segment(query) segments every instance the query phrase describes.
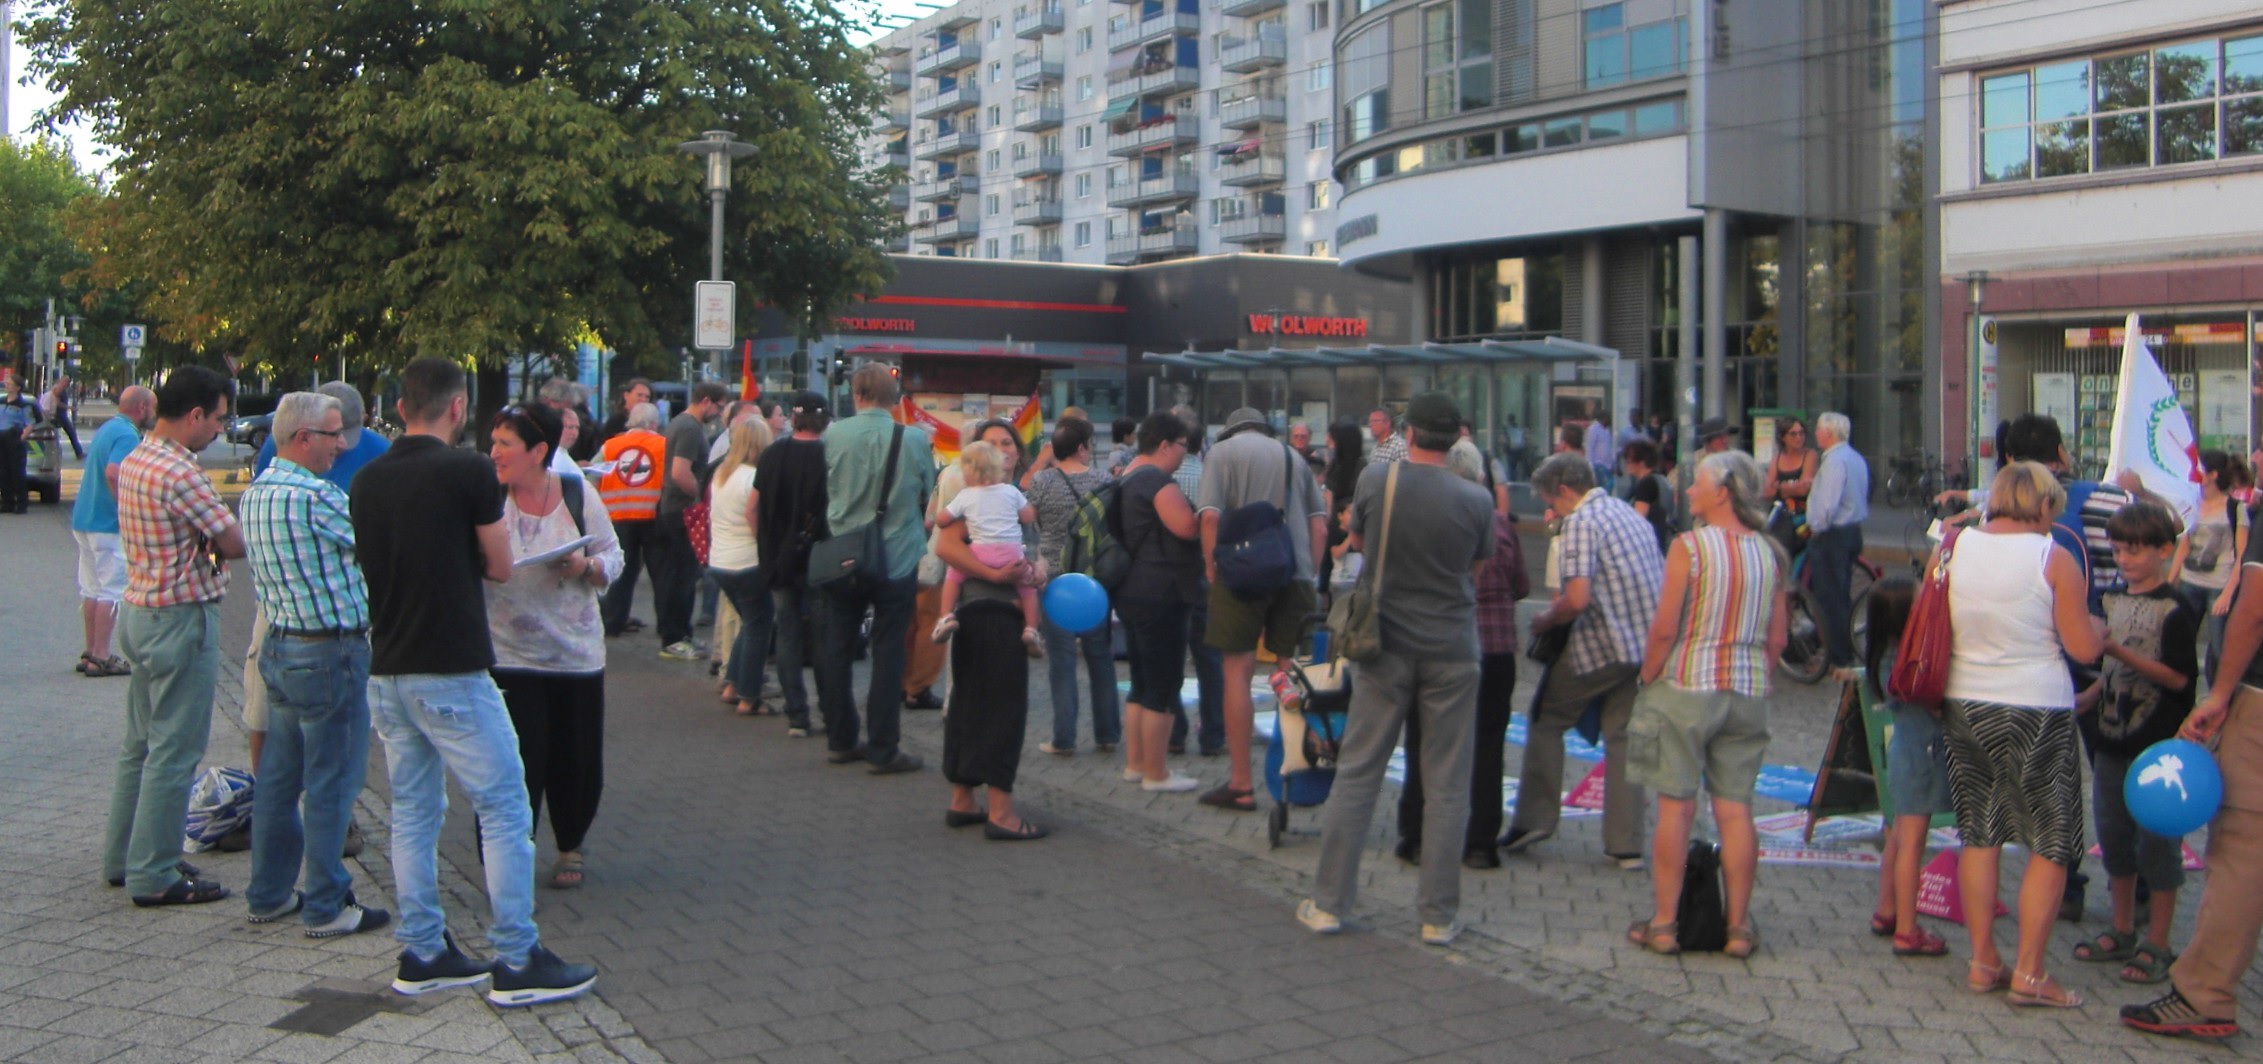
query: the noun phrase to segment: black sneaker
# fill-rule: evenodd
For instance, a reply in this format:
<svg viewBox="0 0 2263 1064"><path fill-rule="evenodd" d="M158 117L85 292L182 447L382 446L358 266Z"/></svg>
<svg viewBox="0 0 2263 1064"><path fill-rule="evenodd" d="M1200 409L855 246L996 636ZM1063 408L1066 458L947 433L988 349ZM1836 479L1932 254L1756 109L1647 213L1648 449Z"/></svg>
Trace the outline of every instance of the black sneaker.
<svg viewBox="0 0 2263 1064"><path fill-rule="evenodd" d="M2125 1025L2152 1034L2217 1039L2232 1038L2239 1030L2236 1020L2229 1018L2210 1018L2202 1016L2178 991L2171 989L2163 996L2146 1004L2122 1006L2119 1016Z"/></svg>
<svg viewBox="0 0 2263 1064"><path fill-rule="evenodd" d="M432 991L476 984L490 977L491 966L477 962L461 953L450 935L444 934L445 951L438 957L428 961L418 958L412 949L401 952L393 988L397 993L414 996Z"/></svg>
<svg viewBox="0 0 2263 1064"><path fill-rule="evenodd" d="M513 1007L567 999L580 995L592 987L597 977L597 969L591 964L568 964L538 944L531 948L527 963L523 968L514 969L499 959L492 966L492 984L486 996L496 1006Z"/></svg>

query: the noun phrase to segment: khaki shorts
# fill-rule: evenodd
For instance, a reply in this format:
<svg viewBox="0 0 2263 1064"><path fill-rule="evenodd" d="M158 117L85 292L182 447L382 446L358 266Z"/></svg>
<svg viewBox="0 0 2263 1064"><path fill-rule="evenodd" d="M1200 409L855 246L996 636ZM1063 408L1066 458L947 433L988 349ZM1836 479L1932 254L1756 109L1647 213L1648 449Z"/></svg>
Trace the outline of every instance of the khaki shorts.
<svg viewBox="0 0 2263 1064"><path fill-rule="evenodd" d="M1309 631L1317 602L1315 587L1307 580L1299 580L1265 598L1253 601L1243 600L1216 582L1209 589L1204 643L1224 653L1245 653L1255 651L1262 634L1266 647L1279 657L1293 657Z"/></svg>
<svg viewBox="0 0 2263 1064"><path fill-rule="evenodd" d="M1662 681L1643 686L1637 697L1627 729L1627 779L1670 799L1687 800L1695 797L1702 779L1707 793L1718 799L1750 804L1769 739L1767 701L1729 691L1687 691Z"/></svg>

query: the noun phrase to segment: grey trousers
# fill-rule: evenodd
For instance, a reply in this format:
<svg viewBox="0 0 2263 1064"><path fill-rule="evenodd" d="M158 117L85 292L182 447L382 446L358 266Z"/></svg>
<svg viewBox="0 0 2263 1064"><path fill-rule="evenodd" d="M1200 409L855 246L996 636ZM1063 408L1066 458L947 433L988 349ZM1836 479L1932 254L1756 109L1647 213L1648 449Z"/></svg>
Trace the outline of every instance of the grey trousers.
<svg viewBox="0 0 2263 1064"><path fill-rule="evenodd" d="M1607 854L1626 855L1644 853L1645 792L1626 780L1625 735L1639 687L1637 666L1617 663L1582 675L1552 668L1529 726L1512 830L1555 832L1559 824L1563 786L1564 736L1592 700L1602 697L1601 732L1605 753L1604 847Z"/></svg>
<svg viewBox="0 0 2263 1064"><path fill-rule="evenodd" d="M1323 834L1313 900L1322 911L1342 916L1356 903L1358 872L1386 768L1409 713L1418 714L1423 748L1408 755L1420 758L1424 795L1423 838L1445 840L1461 839L1466 827L1480 665L1478 661L1422 661L1386 652L1372 662L1357 665L1336 777L1323 812ZM1454 920L1459 902L1460 850L1450 844L1423 847L1417 897L1420 920L1441 927Z"/></svg>

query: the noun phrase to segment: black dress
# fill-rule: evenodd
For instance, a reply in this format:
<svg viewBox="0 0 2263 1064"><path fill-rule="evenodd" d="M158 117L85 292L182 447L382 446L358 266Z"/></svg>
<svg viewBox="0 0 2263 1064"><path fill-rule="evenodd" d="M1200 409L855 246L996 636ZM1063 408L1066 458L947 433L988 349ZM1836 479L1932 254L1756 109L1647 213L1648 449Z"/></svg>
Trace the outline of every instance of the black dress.
<svg viewBox="0 0 2263 1064"><path fill-rule="evenodd" d="M1015 590L971 579L964 584L957 614L960 623L951 643L953 678L945 722L942 770L947 781L958 786L985 786L1011 794L1016 776L1027 724L1029 657L1021 639L1023 616Z"/></svg>

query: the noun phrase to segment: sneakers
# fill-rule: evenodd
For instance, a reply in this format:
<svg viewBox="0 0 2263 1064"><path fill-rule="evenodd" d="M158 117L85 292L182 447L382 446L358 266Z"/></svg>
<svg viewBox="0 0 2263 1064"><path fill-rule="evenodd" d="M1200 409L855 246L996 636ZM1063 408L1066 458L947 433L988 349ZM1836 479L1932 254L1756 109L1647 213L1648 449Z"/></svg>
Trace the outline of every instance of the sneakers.
<svg viewBox="0 0 2263 1064"><path fill-rule="evenodd" d="M1425 923L1421 925L1420 934L1421 941L1426 945L1443 947L1452 944L1467 927L1458 918L1443 926Z"/></svg>
<svg viewBox="0 0 2263 1064"><path fill-rule="evenodd" d="M1615 861L1620 869L1624 871L1642 871L1645 867L1645 858L1640 852L1629 854L1606 854L1607 857Z"/></svg>
<svg viewBox="0 0 2263 1064"><path fill-rule="evenodd" d="M450 935L444 933L445 950L440 956L428 961L419 959L412 950L404 950L399 956L399 963L392 987L396 993L413 996L437 990L473 985L490 978L491 966L474 961L459 950Z"/></svg>
<svg viewBox="0 0 2263 1064"><path fill-rule="evenodd" d="M953 614L943 616L938 620L931 633L931 641L938 644L947 643L959 626L957 617Z"/></svg>
<svg viewBox="0 0 2263 1064"><path fill-rule="evenodd" d="M1124 782L1136 783L1144 782L1144 774L1140 769L1126 767L1122 772L1122 778Z"/></svg>
<svg viewBox="0 0 2263 1064"><path fill-rule="evenodd" d="M2146 1004L2122 1006L2119 1016L2125 1025L2152 1034L2219 1039L2230 1038L2238 1033L2238 1024L2233 1018L2213 1019L2203 1017L2179 992L2172 988L2163 996Z"/></svg>
<svg viewBox="0 0 2263 1064"><path fill-rule="evenodd" d="M1332 935L1340 933L1342 929L1342 922L1338 917L1318 909L1314 901L1306 899L1301 901L1296 911L1297 920L1315 934Z"/></svg>
<svg viewBox="0 0 2263 1064"><path fill-rule="evenodd" d="M334 938L382 928L390 923L390 914L386 910L359 906L349 892L346 902L335 917L323 924L306 927L305 936L315 939Z"/></svg>
<svg viewBox="0 0 2263 1064"><path fill-rule="evenodd" d="M1021 637L1030 657L1035 658L1044 658L1046 653L1042 638L1037 629L1025 627Z"/></svg>
<svg viewBox="0 0 2263 1064"><path fill-rule="evenodd" d="M686 640L665 645L659 652L659 657L665 660L676 661L699 661L702 655L696 645Z"/></svg>
<svg viewBox="0 0 2263 1064"><path fill-rule="evenodd" d="M277 921L300 912L304 904L304 896L302 892L294 891L289 902L279 909L265 913L254 911L247 913L247 921L253 924L265 924Z"/></svg>
<svg viewBox="0 0 2263 1064"><path fill-rule="evenodd" d="M1514 854L1524 852L1536 844L1553 836L1553 829L1512 829L1498 841L1503 853Z"/></svg>
<svg viewBox="0 0 2263 1064"><path fill-rule="evenodd" d="M1162 780L1141 780L1141 789L1146 792L1177 793L1192 791L1200 785L1196 778L1182 774L1172 773Z"/></svg>
<svg viewBox="0 0 2263 1064"><path fill-rule="evenodd" d="M572 998L589 990L597 979L597 968L588 964L569 964L538 944L531 948L526 965L515 969L498 959L492 966L492 983L486 995L488 1000L497 1006L514 1007Z"/></svg>

